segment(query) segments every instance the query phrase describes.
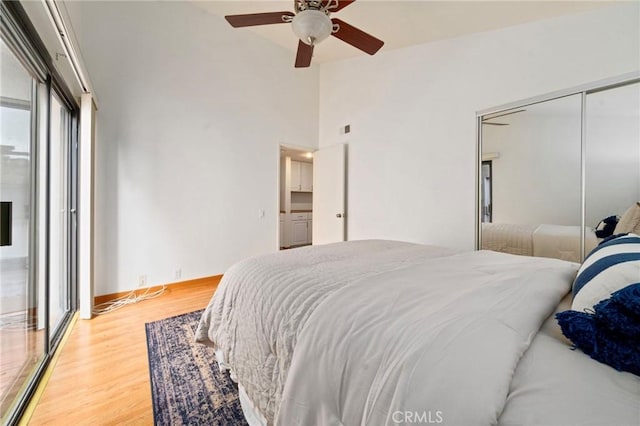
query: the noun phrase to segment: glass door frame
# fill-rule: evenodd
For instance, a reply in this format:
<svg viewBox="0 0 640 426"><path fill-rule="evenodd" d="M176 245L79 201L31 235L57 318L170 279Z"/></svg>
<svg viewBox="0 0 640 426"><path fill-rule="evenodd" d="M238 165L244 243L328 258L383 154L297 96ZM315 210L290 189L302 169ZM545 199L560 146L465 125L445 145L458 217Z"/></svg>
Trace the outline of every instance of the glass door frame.
<svg viewBox="0 0 640 426"><path fill-rule="evenodd" d="M66 264L67 296L68 309L57 325L56 330L51 330L52 324L47 320L47 332L50 348L57 346L72 318L74 312L78 309L77 288L77 215L78 185L77 180L78 172L78 140L79 108L74 109L72 104L67 101L56 89L54 83L48 87L48 133L51 128L51 119L52 97L56 96L62 107L66 108L69 117L65 133L68 137L68 148L64 154L66 158L66 190L67 195L65 208L69 212L66 218L67 239L65 259ZM51 220L52 216L49 210L51 202L51 186L48 178L47 185L46 207L48 211L45 219L47 226L47 243L46 290L50 292L51 277L49 272L50 268L50 240L49 242ZM50 178L51 172L51 158L50 158L52 139L50 133L46 139L47 164L46 169L47 177ZM47 299L47 318L50 318L50 298L48 294Z"/></svg>

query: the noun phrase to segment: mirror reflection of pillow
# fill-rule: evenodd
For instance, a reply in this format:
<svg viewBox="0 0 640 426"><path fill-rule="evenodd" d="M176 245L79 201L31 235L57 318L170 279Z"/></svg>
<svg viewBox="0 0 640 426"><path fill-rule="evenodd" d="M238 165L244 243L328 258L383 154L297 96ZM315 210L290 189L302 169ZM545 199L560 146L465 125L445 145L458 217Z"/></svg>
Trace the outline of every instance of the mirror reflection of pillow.
<svg viewBox="0 0 640 426"><path fill-rule="evenodd" d="M640 202L637 202L630 207L629 207L623 215L620 220L617 224L614 231L615 234L624 233L631 233L640 234Z"/></svg>
<svg viewBox="0 0 640 426"><path fill-rule="evenodd" d="M593 313L570 310L556 314L556 318L562 330L563 334L573 342L573 349L578 348L595 360L607 364L619 371L626 371L640 376L640 283L635 283L613 293L610 298L603 300L594 306Z"/></svg>
<svg viewBox="0 0 640 426"><path fill-rule="evenodd" d="M614 234L615 229L619 220L618 216L613 215L603 219L599 222L595 229L596 237L601 238L605 238L609 237Z"/></svg>
<svg viewBox="0 0 640 426"><path fill-rule="evenodd" d="M573 295L572 310L583 312L586 309L591 309L599 301L609 298L612 293L640 280L640 236L633 234L627 234L604 241L594 249L585 259L578 272L573 285Z"/></svg>

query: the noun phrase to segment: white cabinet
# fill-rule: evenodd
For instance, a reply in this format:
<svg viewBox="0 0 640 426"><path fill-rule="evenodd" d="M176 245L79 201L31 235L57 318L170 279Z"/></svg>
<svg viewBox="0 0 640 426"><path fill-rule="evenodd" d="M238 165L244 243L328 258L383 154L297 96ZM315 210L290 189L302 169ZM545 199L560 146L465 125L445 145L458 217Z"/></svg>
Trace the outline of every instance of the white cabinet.
<svg viewBox="0 0 640 426"><path fill-rule="evenodd" d="M299 191L301 187L300 180L300 172L301 168L300 165L301 163L297 161L290 161L291 169L289 187L291 191Z"/></svg>
<svg viewBox="0 0 640 426"><path fill-rule="evenodd" d="M307 163L303 162L304 163L300 163L300 190L304 192L312 192L313 186L313 167L311 163Z"/></svg>
<svg viewBox="0 0 640 426"><path fill-rule="evenodd" d="M307 221L292 221L292 244L294 246L307 244Z"/></svg>
<svg viewBox="0 0 640 426"><path fill-rule="evenodd" d="M290 242L291 246L297 246L311 244L311 213L302 212L304 213L291 213L290 230L291 240Z"/></svg>
<svg viewBox="0 0 640 426"><path fill-rule="evenodd" d="M291 191L312 192L313 174L312 164L304 162L291 161L291 166L290 183L289 187Z"/></svg>

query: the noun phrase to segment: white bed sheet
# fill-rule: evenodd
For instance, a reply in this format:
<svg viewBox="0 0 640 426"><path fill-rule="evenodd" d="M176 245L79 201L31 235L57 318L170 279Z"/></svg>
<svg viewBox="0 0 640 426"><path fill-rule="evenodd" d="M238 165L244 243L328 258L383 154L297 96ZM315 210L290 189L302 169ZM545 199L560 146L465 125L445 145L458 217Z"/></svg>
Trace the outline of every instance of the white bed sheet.
<svg viewBox="0 0 640 426"><path fill-rule="evenodd" d="M616 371L611 367L595 361L579 350L570 350L571 342L564 337L554 317L556 312L567 310L571 308L571 294L568 294L555 311L546 321L519 363L514 375L506 405L498 424L502 426L530 425L551 426L640 426L640 378L630 373Z"/></svg>

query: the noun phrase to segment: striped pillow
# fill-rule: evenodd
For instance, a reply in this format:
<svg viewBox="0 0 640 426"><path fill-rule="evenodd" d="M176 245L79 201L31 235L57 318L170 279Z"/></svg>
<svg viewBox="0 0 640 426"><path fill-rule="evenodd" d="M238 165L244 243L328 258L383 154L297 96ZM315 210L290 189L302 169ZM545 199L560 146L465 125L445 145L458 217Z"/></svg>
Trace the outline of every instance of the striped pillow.
<svg viewBox="0 0 640 426"><path fill-rule="evenodd" d="M581 266L579 270L573 285L573 298L572 309L578 311L590 309L601 300L608 299L612 293L629 285L640 281L640 236L635 234L627 234L602 243L589 254Z"/></svg>

